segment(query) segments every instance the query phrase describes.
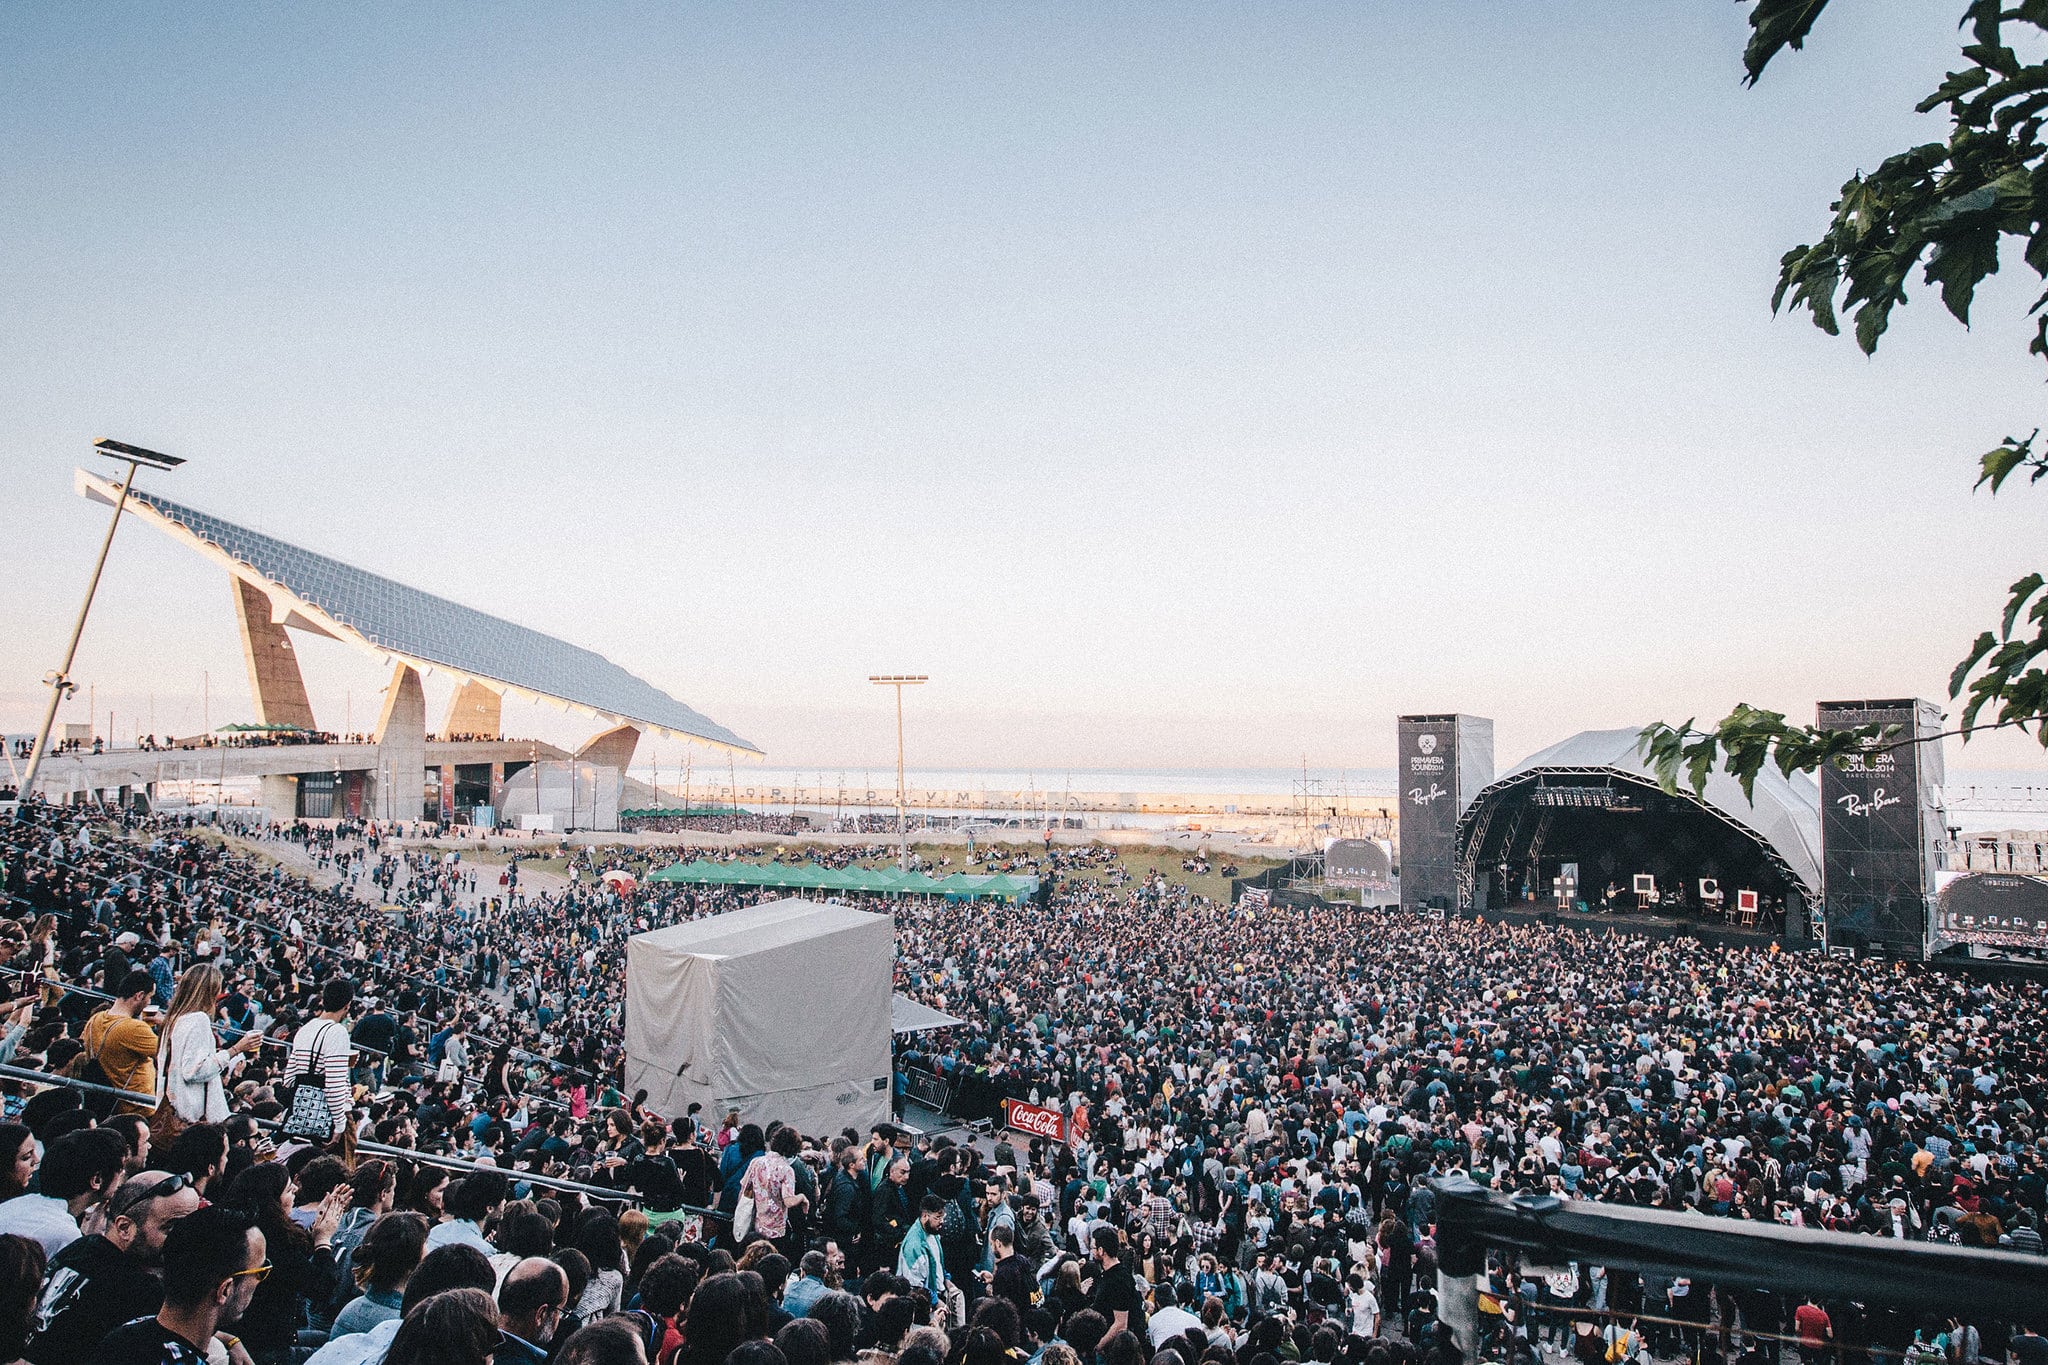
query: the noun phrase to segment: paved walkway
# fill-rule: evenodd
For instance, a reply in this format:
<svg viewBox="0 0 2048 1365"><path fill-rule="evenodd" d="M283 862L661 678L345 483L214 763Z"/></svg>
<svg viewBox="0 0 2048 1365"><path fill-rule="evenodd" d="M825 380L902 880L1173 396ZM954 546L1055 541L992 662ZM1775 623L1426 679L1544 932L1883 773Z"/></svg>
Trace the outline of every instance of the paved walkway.
<svg viewBox="0 0 2048 1365"><path fill-rule="evenodd" d="M324 889L343 884L342 875L332 866L321 867L318 856L296 841L257 839L222 830L223 837L239 851L267 857ZM457 893L457 904L468 904L500 894L498 879L503 863L465 860L463 866L476 872L477 891ZM519 876L524 895L556 894L570 886L566 877L526 865ZM357 899L368 905L386 904L382 889L369 879L366 867L362 875L347 878L346 889ZM418 852L427 845L388 844L384 847L404 853ZM394 890L407 885L413 873L402 864ZM338 846L346 852L362 847L360 841L346 841Z"/></svg>

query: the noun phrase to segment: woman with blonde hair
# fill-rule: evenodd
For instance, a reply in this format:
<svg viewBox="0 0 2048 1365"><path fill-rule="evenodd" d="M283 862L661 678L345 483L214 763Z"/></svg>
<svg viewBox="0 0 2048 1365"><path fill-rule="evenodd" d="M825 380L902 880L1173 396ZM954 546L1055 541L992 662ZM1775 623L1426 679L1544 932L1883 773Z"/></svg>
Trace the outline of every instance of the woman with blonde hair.
<svg viewBox="0 0 2048 1365"><path fill-rule="evenodd" d="M230 1049L219 1048L212 1025L223 993L221 973L216 965L206 961L187 968L178 981L160 1028L159 1072L162 1100L175 1113L178 1127L197 1122L223 1123L229 1112L222 1078L238 1068L245 1055L261 1044L262 1035L253 1031L244 1034Z"/></svg>
<svg viewBox="0 0 2048 1365"><path fill-rule="evenodd" d="M38 918L28 936L29 956L36 969L56 966L60 954L56 935L58 926L55 914L45 913Z"/></svg>

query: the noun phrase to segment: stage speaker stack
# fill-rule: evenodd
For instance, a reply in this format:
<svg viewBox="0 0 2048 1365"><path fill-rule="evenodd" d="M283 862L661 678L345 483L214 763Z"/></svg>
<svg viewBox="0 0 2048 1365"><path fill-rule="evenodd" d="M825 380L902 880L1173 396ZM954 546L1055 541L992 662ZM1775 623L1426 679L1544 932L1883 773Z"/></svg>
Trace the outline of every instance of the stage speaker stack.
<svg viewBox="0 0 2048 1365"><path fill-rule="evenodd" d="M1897 727L1886 751L1852 760L1846 767L1823 764L1820 781L1823 882L1823 926L1828 947L1921 961L1929 950L1936 867L1935 846L1945 827L1938 794L1946 773L1940 739L1941 711L1937 704L1919 699L1819 702L1816 725L1823 730L1845 729L1873 723Z"/></svg>
<svg viewBox="0 0 2048 1365"><path fill-rule="evenodd" d="M1458 817L1494 776L1493 725L1491 719L1461 714L1401 716L1397 721L1399 877L1400 904L1416 914L1430 906L1457 906L1456 836Z"/></svg>

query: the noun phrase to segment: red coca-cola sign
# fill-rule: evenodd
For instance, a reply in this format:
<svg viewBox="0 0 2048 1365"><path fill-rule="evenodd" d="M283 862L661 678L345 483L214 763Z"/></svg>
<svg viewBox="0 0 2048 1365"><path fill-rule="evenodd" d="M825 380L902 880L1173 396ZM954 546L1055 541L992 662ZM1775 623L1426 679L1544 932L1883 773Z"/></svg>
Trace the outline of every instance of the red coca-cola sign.
<svg viewBox="0 0 2048 1365"><path fill-rule="evenodd" d="M1004 1102L1006 1123L1009 1128L1028 1135L1044 1137L1063 1144L1066 1140L1066 1121L1060 1112L1054 1109L1029 1104L1007 1098Z"/></svg>

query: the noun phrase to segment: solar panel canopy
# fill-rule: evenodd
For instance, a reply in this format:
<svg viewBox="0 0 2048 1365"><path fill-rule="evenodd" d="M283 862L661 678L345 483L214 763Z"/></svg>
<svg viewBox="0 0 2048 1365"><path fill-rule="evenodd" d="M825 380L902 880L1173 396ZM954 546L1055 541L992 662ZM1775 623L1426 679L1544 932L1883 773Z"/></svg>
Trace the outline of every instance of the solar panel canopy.
<svg viewBox="0 0 2048 1365"><path fill-rule="evenodd" d="M570 704L603 717L750 753L761 753L759 747L592 651L138 489L129 493L131 509L178 539L187 539L230 560L235 569L289 595L305 619L293 622L395 657ZM118 495L118 486L82 470L78 474L80 492L110 504Z"/></svg>

